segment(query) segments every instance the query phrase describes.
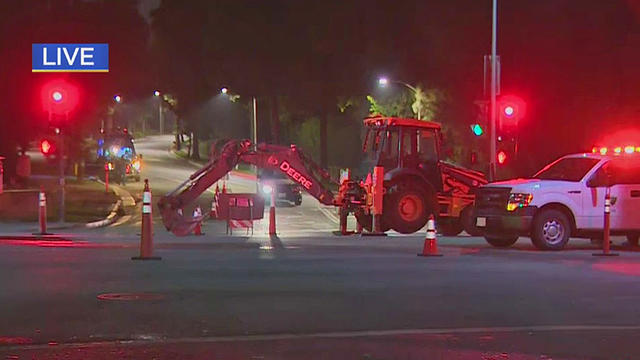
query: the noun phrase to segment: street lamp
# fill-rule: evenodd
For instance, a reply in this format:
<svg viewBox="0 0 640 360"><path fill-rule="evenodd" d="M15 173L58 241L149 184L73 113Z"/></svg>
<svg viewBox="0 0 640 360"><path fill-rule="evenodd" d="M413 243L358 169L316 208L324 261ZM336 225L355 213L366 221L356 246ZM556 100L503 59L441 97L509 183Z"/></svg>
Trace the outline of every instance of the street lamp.
<svg viewBox="0 0 640 360"><path fill-rule="evenodd" d="M223 94L227 94L228 90L226 87L222 87L224 88L221 88L221 93Z"/></svg>
<svg viewBox="0 0 640 360"><path fill-rule="evenodd" d="M154 91L154 96L158 97L159 95L160 97L160 92L157 90Z"/></svg>
<svg viewBox="0 0 640 360"><path fill-rule="evenodd" d="M378 85L383 88L385 87L390 83L400 84L411 90L414 96L415 97L418 91L419 90L415 87L405 82L394 80L389 80L388 78L384 77L380 77L378 80ZM420 107L418 107L417 116L418 120L422 120L421 117L421 111Z"/></svg>
<svg viewBox="0 0 640 360"><path fill-rule="evenodd" d="M122 99L123 98L119 95L115 95L114 97L114 101L118 103L121 103Z"/></svg>

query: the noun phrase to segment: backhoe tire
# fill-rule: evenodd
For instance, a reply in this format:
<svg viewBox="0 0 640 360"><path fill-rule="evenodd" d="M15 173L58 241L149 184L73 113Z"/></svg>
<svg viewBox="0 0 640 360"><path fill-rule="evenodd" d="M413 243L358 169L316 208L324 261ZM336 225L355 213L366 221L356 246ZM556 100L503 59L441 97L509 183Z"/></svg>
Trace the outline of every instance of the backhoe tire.
<svg viewBox="0 0 640 360"><path fill-rule="evenodd" d="M514 235L515 236L503 237L495 237L485 236L485 240L491 245L495 247L504 248L509 247L516 243L518 239L518 236Z"/></svg>
<svg viewBox="0 0 640 360"><path fill-rule="evenodd" d="M365 231L372 232L372 216L366 214L362 211L356 211L354 214L358 223L362 226ZM381 220L381 232L388 232L391 228L388 222L383 217Z"/></svg>
<svg viewBox="0 0 640 360"><path fill-rule="evenodd" d="M476 225L475 218L473 210L473 205L469 205L465 208L464 208L460 214L460 221L464 229L469 235L474 236L481 236L482 232Z"/></svg>
<svg viewBox="0 0 640 360"><path fill-rule="evenodd" d="M392 229L403 234L411 234L423 228L427 222L430 215L437 217L437 201L429 190L425 189L425 185L414 181L401 181L391 186L385 200L383 211L384 211L383 217L390 223Z"/></svg>
<svg viewBox="0 0 640 360"><path fill-rule="evenodd" d="M437 224L437 228L436 230L440 233L445 236L456 236L460 234L464 230L462 225L457 219L453 219L447 222L441 222Z"/></svg>
<svg viewBox="0 0 640 360"><path fill-rule="evenodd" d="M628 244L631 246L636 247L639 245L640 235L636 233L631 233L626 235Z"/></svg>

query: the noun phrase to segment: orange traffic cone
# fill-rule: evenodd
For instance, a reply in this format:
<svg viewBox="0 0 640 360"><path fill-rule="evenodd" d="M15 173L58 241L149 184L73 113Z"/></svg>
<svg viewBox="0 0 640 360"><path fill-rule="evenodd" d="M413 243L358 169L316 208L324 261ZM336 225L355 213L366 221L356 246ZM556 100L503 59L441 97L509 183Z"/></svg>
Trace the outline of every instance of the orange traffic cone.
<svg viewBox="0 0 640 360"><path fill-rule="evenodd" d="M198 221L196 226L194 229L194 235L203 235L201 227L202 221ZM193 218L202 216L202 211L200 207L201 206L197 206L194 211L193 214Z"/></svg>
<svg viewBox="0 0 640 360"><path fill-rule="evenodd" d="M416 254L419 256L431 257L434 256L442 256L442 254L439 254L437 248L437 241L435 224L435 220L433 214L431 214L427 223L427 231L422 253Z"/></svg>
<svg viewBox="0 0 640 360"><path fill-rule="evenodd" d="M133 260L159 260L162 258L152 256L153 248L153 233L151 192L147 178L144 182L142 213L142 226L140 246L140 256L130 258Z"/></svg>

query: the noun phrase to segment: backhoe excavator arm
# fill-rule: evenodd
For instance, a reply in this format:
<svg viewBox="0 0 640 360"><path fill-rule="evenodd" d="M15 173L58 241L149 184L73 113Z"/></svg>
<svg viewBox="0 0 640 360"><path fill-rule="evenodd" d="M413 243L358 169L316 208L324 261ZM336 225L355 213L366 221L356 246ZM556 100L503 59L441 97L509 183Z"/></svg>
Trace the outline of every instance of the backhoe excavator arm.
<svg viewBox="0 0 640 360"><path fill-rule="evenodd" d="M322 203L326 205L332 205L336 203L334 195L328 188L332 186L337 187L337 183L333 182L327 172L319 167L303 153L293 145L289 147L275 145L259 144L254 151L250 140L231 140L225 144L218 158L211 159L205 166L191 175L188 179L175 189L161 198L158 203L166 229L173 232L188 220L178 211L192 202L217 181L231 171L240 162L256 165L261 168L267 168L280 170L287 175L303 189Z"/></svg>

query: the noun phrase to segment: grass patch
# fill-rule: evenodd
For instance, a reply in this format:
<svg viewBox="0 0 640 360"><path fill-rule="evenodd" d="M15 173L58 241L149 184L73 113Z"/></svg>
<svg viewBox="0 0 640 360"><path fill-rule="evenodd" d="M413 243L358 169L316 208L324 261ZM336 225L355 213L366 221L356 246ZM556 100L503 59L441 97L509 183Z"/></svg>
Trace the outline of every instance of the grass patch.
<svg viewBox="0 0 640 360"><path fill-rule="evenodd" d="M91 181L86 181L81 184L71 180L65 187L65 222L85 223L104 219L110 212L114 203L119 199L113 192L105 193L104 185ZM8 191L0 195L0 221L20 221L33 222L38 220L38 191ZM59 212L60 194L56 186L49 181L42 181L47 197L47 221L58 221ZM31 189L39 189L38 186Z"/></svg>

